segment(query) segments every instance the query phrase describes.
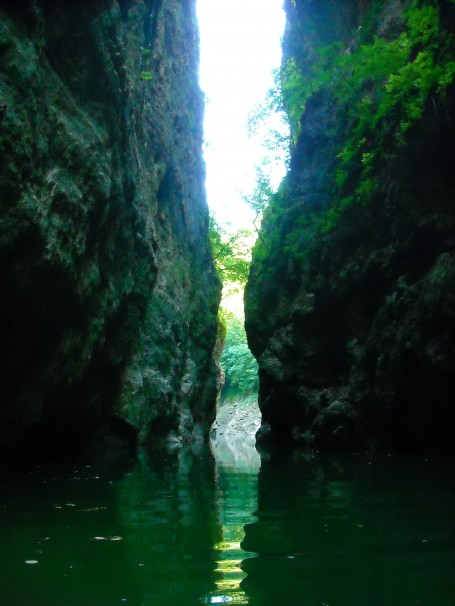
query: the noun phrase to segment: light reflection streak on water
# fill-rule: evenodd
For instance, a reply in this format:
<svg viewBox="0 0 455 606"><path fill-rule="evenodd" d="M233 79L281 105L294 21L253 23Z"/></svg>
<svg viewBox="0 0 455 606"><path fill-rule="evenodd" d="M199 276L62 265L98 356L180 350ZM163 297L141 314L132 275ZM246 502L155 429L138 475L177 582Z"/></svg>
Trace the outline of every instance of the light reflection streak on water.
<svg viewBox="0 0 455 606"><path fill-rule="evenodd" d="M257 520L253 513L257 508L257 477L260 465L260 458L255 449L244 445L240 454L237 449L234 457L228 445L218 445L214 450L217 468L218 510L219 523L222 530L222 540L214 545L216 567L214 571L214 579L215 589L213 593L205 598L204 602L214 604L227 603L248 605L250 600L240 586L247 575L242 569L242 564L245 559L256 557L257 553L244 551L241 547L241 542L245 535L244 526Z"/></svg>

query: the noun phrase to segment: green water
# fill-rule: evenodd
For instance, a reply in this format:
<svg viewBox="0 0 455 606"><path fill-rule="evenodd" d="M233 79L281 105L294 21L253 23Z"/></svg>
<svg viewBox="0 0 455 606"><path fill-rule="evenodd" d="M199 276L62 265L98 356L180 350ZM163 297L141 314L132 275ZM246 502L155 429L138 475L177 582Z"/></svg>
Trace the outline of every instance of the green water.
<svg viewBox="0 0 455 606"><path fill-rule="evenodd" d="M127 456L108 461L81 460L76 464L48 464L0 476L0 605L5 606L54 606L155 605L184 606L225 603L265 606L448 606L454 604L454 532L455 482L451 463L441 458L385 456L373 458L362 456L308 458L276 454L261 461L255 451L231 451L220 447L215 458L207 451L158 454L140 452L136 459Z"/></svg>

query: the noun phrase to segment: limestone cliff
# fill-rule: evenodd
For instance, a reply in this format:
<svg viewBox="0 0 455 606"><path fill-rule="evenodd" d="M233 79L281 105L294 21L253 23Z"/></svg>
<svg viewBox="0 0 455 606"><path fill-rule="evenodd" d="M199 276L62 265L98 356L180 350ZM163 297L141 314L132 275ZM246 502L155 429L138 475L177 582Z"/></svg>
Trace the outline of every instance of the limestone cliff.
<svg viewBox="0 0 455 606"><path fill-rule="evenodd" d="M125 433L144 442L174 435L181 438L207 435L215 413L217 369L213 357L220 286L213 267L208 238L208 214L204 189L205 171L201 154L203 101L198 82L198 37L194 0L89 0L83 3L60 0L14 0L0 5L0 312L1 358L0 443L4 446L78 442L96 430Z"/></svg>
<svg viewBox="0 0 455 606"><path fill-rule="evenodd" d="M452 404L455 382L455 325L454 100L454 2L434 2L397 0L344 2L297 0L284 2L288 19L284 42L283 99L291 119L293 142L289 173L264 215L261 237L256 245L246 296L246 326L250 347L259 361L262 425L258 439L292 441L317 448L453 449L454 418Z"/></svg>

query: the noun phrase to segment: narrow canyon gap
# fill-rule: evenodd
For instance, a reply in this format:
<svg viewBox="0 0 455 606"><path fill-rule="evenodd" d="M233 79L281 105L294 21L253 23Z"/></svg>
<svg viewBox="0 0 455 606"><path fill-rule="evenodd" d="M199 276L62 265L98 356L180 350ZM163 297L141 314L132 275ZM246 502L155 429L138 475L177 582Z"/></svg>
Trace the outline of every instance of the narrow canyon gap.
<svg viewBox="0 0 455 606"><path fill-rule="evenodd" d="M0 439L3 449L75 444L93 434L142 442L207 437L214 416L218 379L217 311L221 292L207 237L208 221L201 148L203 102L198 83L198 36L194 1L154 0L125 1L95 0L77 6L62 0L3 1L0 11L0 160L1 382L2 386ZM262 438L320 448L451 449L454 424L450 406L454 386L454 215L453 210L454 2L401 1L286 0L287 25L284 42L283 102L291 123L291 170L265 211L246 292L246 324L250 346L259 363Z"/></svg>
<svg viewBox="0 0 455 606"><path fill-rule="evenodd" d="M453 447L454 309L453 117L455 68L453 39L455 2L446 0L285 0L287 21L279 95L291 125L289 173L264 212L246 294L246 324L250 346L259 362L261 420L260 448L227 449L207 443L221 381L218 366L221 346L217 318L221 289L209 243L202 154L202 96L198 83L198 37L194 0L3 0L0 5L0 464L0 597L7 606L158 606L198 606L202 604L374 606L453 606L455 546L453 458L434 451ZM266 448L275 441L298 449ZM338 447L355 452L320 452Z"/></svg>

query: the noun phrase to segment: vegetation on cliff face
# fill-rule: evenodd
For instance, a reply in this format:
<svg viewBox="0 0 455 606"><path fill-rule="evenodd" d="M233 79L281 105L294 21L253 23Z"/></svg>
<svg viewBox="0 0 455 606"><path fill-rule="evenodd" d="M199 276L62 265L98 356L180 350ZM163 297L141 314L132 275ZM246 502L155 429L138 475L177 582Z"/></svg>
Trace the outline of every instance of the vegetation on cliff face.
<svg viewBox="0 0 455 606"><path fill-rule="evenodd" d="M454 5L448 2L410 1L347 2L334 11L329 0L316 4L302 0L285 4L289 22L284 42L284 64L279 76L280 94L269 98L287 111L291 127L290 172L264 212L261 235L256 244L246 297L247 337L260 365L260 403L265 423L277 437L328 446L378 443L409 447L448 446L448 395L453 387L453 292L453 165L454 47ZM428 399L433 399L433 413L429 410Z"/></svg>
<svg viewBox="0 0 455 606"><path fill-rule="evenodd" d="M336 226L344 210L352 204L366 204L378 187L378 175L381 165L392 160L406 144L406 133L422 119L425 106L431 97L431 103L436 104L436 97L444 103L448 86L452 83L455 73L454 49L455 38L452 32L440 31L439 13L436 7L416 0L404 13L405 30L395 38L386 38L373 34L374 15L378 14L380 2L373 4L365 18L368 27L363 27L348 53L343 43L337 42L317 50L317 59L311 67L311 76L306 78L300 73L294 59L289 58L283 69L283 103L289 110L291 126L294 136L299 136L299 122L295 123L295 116L301 116L310 97L330 87L335 101L343 107L344 118L350 129L337 149L338 161L330 178L332 182L332 199L326 213L313 218L315 231L324 232Z"/></svg>
<svg viewBox="0 0 455 606"><path fill-rule="evenodd" d="M198 83L198 40L194 1L154 0L70 3L59 0L21 1L0 6L0 268L2 283L0 310L2 341L0 378L2 385L0 445L80 441L97 428L109 426L145 441L174 436L206 435L214 416L218 374L214 358L220 283L213 266L208 237L208 213L205 198L202 153L202 97Z"/></svg>
<svg viewBox="0 0 455 606"><path fill-rule="evenodd" d="M329 135L338 140L336 162L327 178L330 182L330 202L323 213L302 213L299 218L300 234L295 228L287 239L286 246L292 254L298 258L306 255L314 238L334 228L347 208L354 204L367 204L377 189L380 170L383 165L391 162L407 145L406 133L421 120L427 103L432 103L437 113L436 100L444 106L448 88L454 80L455 72L454 48L455 34L441 28L439 11L433 4L415 0L402 14L404 31L393 37L380 37L374 30L383 1L373 2L356 34L347 45L339 40L315 49L313 62L300 69L295 56L290 56L276 75L276 88L270 91L267 100L254 120L260 120L262 114L273 111L285 111L288 118L291 135L290 141L280 140L277 144L295 147L301 132L301 118L309 101L315 96L329 93L339 108L340 116L348 127L342 134L335 128ZM285 190L274 195L269 188L261 198L260 211L264 211L272 199L274 213L283 213L289 210ZM264 192L263 179L258 178L258 193ZM260 240L258 250L265 242Z"/></svg>

